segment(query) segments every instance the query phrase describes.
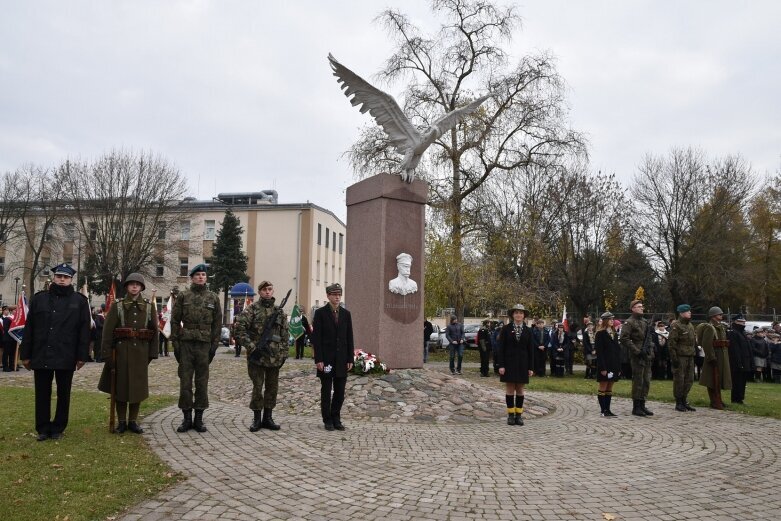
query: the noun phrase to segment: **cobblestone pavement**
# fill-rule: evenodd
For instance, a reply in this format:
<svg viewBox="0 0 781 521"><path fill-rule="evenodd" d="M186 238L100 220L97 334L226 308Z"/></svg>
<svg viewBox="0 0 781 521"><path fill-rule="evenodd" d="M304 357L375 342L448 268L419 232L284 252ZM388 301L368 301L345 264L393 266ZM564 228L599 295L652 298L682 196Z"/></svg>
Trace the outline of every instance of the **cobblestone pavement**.
<svg viewBox="0 0 781 521"><path fill-rule="evenodd" d="M413 519L450 520L482 519L621 520L776 520L781 512L781 466L778 461L781 421L702 409L694 413L676 413L670 404L649 404L656 414L653 418L632 417L630 400L613 399L618 419L599 418L596 397L531 392L527 398L548 414L530 415L524 427L505 425L501 414L477 422L438 421L402 423L399 419L344 415L347 431L325 432L315 411L279 406L274 415L282 431L249 433L250 413L244 399L232 395L242 390L246 376L223 354L214 366L220 378L212 380L212 405L205 416L209 432L176 434L180 410L168 407L143 419L147 439L155 452L188 479L157 497L129 509L122 521L176 519L404 520ZM161 389L174 364L167 360L159 362L154 385ZM306 371L307 365L291 360L288 372ZM286 386L297 379L290 374L280 393L297 394ZM495 387L483 387L502 401ZM479 378L473 386L484 386Z"/></svg>

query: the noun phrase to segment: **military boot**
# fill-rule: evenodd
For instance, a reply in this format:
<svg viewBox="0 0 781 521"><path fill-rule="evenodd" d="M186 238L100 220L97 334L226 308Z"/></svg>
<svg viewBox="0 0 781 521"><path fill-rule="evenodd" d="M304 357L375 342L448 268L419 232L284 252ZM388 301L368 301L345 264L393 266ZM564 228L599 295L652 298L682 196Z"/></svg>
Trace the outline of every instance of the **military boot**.
<svg viewBox="0 0 781 521"><path fill-rule="evenodd" d="M179 427L175 430L180 433L185 433L193 427L192 414L192 409L188 409L186 410L182 410L183 414L183 420Z"/></svg>
<svg viewBox="0 0 781 521"><path fill-rule="evenodd" d="M675 410L680 412L684 412L687 411L687 410L684 404L684 401L680 399L679 398L676 402Z"/></svg>
<svg viewBox="0 0 781 521"><path fill-rule="evenodd" d="M261 424L262 420L261 411L259 410L253 410L253 421L249 429L251 433L252 432L256 432L261 429Z"/></svg>
<svg viewBox="0 0 781 521"><path fill-rule="evenodd" d="M646 402L645 400L641 400L640 403L640 405L642 409L646 416L653 416L653 412L646 408L645 404Z"/></svg>
<svg viewBox="0 0 781 521"><path fill-rule="evenodd" d="M646 414L640 404L641 400L635 400L637 399L633 400L633 404L632 415L644 417L646 416Z"/></svg>
<svg viewBox="0 0 781 521"><path fill-rule="evenodd" d="M691 412L695 412L697 410L694 408L684 399L682 402L686 410Z"/></svg>
<svg viewBox="0 0 781 521"><path fill-rule="evenodd" d="M261 428L272 430L280 430L280 426L273 421L272 414L272 408L263 408L263 417L261 425ZM336 421L334 421L334 425L336 428Z"/></svg>
<svg viewBox="0 0 781 521"><path fill-rule="evenodd" d="M206 432L207 429L203 422L203 417L204 409L195 409L195 418L193 422L193 429L200 433Z"/></svg>

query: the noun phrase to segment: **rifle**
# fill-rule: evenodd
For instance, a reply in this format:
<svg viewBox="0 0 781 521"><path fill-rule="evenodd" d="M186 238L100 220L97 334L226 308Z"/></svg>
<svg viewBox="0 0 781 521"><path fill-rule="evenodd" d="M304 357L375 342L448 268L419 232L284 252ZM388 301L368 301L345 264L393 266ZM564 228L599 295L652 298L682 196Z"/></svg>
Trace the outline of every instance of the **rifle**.
<svg viewBox="0 0 781 521"><path fill-rule="evenodd" d="M115 417L116 395L116 347L112 347L112 364L110 374L110 409L109 428L109 432L113 434L115 431Z"/></svg>
<svg viewBox="0 0 781 521"><path fill-rule="evenodd" d="M272 342L272 332L273 326L286 303L292 291L292 287L286 295L278 307L266 319L259 339L256 344L256 348L249 357L250 361L258 362L263 354L271 355L269 344Z"/></svg>

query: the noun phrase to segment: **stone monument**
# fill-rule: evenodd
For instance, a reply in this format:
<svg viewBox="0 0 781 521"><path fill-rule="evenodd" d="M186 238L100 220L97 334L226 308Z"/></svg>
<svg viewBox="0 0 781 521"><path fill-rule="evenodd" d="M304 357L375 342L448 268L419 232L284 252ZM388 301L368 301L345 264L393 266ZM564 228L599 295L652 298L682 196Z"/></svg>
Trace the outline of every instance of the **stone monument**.
<svg viewBox="0 0 781 521"><path fill-rule="evenodd" d="M427 184L419 179L407 184L400 177L381 174L356 183L347 189L347 230L345 288L349 295L347 305L352 315L355 346L376 355L391 368L418 368L423 366L423 329L424 307L423 295L424 273L424 240L425 206L427 199ZM399 278L404 279L405 292L393 292L390 283ZM409 291L410 283L416 284L417 291Z"/></svg>

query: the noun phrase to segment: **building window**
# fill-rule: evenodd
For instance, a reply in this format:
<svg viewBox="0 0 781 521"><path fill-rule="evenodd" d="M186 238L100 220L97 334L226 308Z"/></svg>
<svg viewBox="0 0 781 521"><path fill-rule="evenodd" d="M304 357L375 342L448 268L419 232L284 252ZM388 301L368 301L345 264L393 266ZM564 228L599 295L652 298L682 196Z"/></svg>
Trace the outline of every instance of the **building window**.
<svg viewBox="0 0 781 521"><path fill-rule="evenodd" d="M329 228L326 227L325 236L325 246L327 250L329 247L329 240L330 232Z"/></svg>
<svg viewBox="0 0 781 521"><path fill-rule="evenodd" d="M92 240L96 240L97 238L97 232L98 228L97 223L93 222L90 222L88 226L89 239Z"/></svg>
<svg viewBox="0 0 781 521"><path fill-rule="evenodd" d="M76 226L74 222L68 222L63 225L64 231L64 236L66 240L72 241L76 239Z"/></svg>
<svg viewBox="0 0 781 521"><path fill-rule="evenodd" d="M8 240L8 236L5 225L0 225L0 242L4 242Z"/></svg>
<svg viewBox="0 0 781 521"><path fill-rule="evenodd" d="M45 234L45 241L47 241L48 242L53 240L52 228L50 227L46 229Z"/></svg>
<svg viewBox="0 0 781 521"><path fill-rule="evenodd" d="M336 249L336 232L332 232L332 249L335 253Z"/></svg>
<svg viewBox="0 0 781 521"><path fill-rule="evenodd" d="M342 254L343 252L343 244L344 234L339 233L339 254Z"/></svg>
<svg viewBox="0 0 781 521"><path fill-rule="evenodd" d="M189 220L187 221L181 221L180 224L180 230L181 232L180 236L180 240L185 241L189 241L190 239L190 222Z"/></svg>
<svg viewBox="0 0 781 521"><path fill-rule="evenodd" d="M163 241L166 237L166 224L165 222L161 222L159 226L158 233L158 239Z"/></svg>
<svg viewBox="0 0 781 521"><path fill-rule="evenodd" d="M51 260L50 257L41 257L39 265L40 267L39 275L43 277L44 277L48 276L50 265Z"/></svg>
<svg viewBox="0 0 781 521"><path fill-rule="evenodd" d="M215 220L205 220L205 225L204 240L215 240Z"/></svg>
<svg viewBox="0 0 781 521"><path fill-rule="evenodd" d="M5 259L4 257L0 257L0 276L6 275L5 274Z"/></svg>
<svg viewBox="0 0 781 521"><path fill-rule="evenodd" d="M319 286L320 284L320 263L319 259L316 263L316 285Z"/></svg>
<svg viewBox="0 0 781 521"><path fill-rule="evenodd" d="M324 264L323 275L324 282L323 280L323 285L327 287L328 285L328 280L327 282L328 274L328 265L326 261Z"/></svg>
<svg viewBox="0 0 781 521"><path fill-rule="evenodd" d="M189 262L188 258L184 257L180 257L179 261L180 267L180 272L179 276L184 277L188 276L189 268Z"/></svg>
<svg viewBox="0 0 781 521"><path fill-rule="evenodd" d="M158 277L163 277L164 275L164 268L163 259L158 257L155 261L155 276Z"/></svg>
<svg viewBox="0 0 781 521"><path fill-rule="evenodd" d="M71 265L73 264L73 257L71 256L67 257L64 257L63 260L64 263Z"/></svg>
<svg viewBox="0 0 781 521"><path fill-rule="evenodd" d="M317 244L320 245L322 244L321 240L322 230L322 226L319 222L318 224L317 239Z"/></svg>
<svg viewBox="0 0 781 521"><path fill-rule="evenodd" d="M335 281L335 267L332 263L332 276L331 274L332 281Z"/></svg>

